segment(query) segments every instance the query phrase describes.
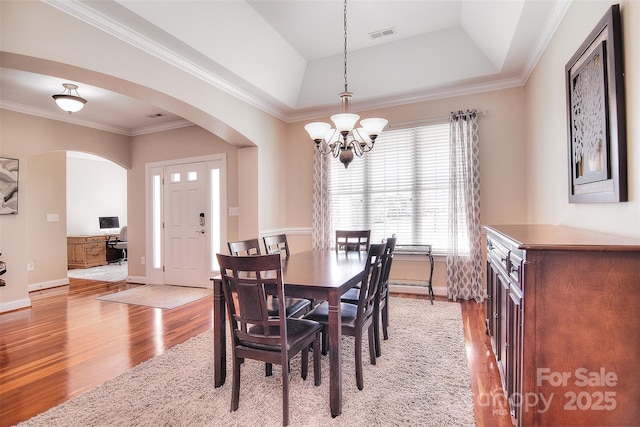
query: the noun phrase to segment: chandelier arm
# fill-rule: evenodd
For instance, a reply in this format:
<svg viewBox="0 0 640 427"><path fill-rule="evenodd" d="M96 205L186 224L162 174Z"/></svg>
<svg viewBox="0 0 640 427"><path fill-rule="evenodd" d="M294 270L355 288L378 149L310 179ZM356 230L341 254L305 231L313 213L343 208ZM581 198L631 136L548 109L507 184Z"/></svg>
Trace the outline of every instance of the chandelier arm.
<svg viewBox="0 0 640 427"><path fill-rule="evenodd" d="M352 132L353 140L354 138L353 145L357 148L355 152L358 157L363 156L361 155L372 150L373 146L372 140L365 132L361 132L361 129L354 129Z"/></svg>
<svg viewBox="0 0 640 427"><path fill-rule="evenodd" d="M339 141L333 145L332 153L331 153L334 158L338 158L340 154L342 145L343 144Z"/></svg>
<svg viewBox="0 0 640 427"><path fill-rule="evenodd" d="M320 154L325 155L333 154L334 150L335 152L335 146L338 144L326 144L327 149L323 148L321 141L317 141L316 144L316 149Z"/></svg>
<svg viewBox="0 0 640 427"><path fill-rule="evenodd" d="M372 143L365 143L365 145L360 147L362 152L365 153L369 152L374 148L374 144Z"/></svg>

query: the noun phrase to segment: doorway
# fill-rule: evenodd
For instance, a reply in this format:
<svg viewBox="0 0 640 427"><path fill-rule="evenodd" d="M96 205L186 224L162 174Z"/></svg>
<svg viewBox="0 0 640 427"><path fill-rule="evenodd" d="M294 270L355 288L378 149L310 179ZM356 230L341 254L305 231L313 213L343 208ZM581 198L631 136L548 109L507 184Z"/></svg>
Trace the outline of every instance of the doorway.
<svg viewBox="0 0 640 427"><path fill-rule="evenodd" d="M215 255L221 248L222 236L226 236L226 154L175 160L146 165L147 212L146 225L146 257L142 260L146 265L147 283L199 287L210 287L210 277L218 273L219 269Z"/></svg>

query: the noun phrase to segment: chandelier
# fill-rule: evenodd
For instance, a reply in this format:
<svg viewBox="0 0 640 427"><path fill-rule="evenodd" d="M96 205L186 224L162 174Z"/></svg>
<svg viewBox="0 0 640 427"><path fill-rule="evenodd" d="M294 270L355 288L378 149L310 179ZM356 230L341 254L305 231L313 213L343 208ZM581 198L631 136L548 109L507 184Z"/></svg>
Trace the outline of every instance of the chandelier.
<svg viewBox="0 0 640 427"><path fill-rule="evenodd" d="M64 89L63 93L52 96L56 103L62 110L66 111L70 114L81 110L87 102L84 98L80 97L77 91L78 87L77 85L69 83L64 83L63 85ZM75 91L76 95L72 94L71 90Z"/></svg>
<svg viewBox="0 0 640 427"><path fill-rule="evenodd" d="M330 154L335 158L339 158L346 168L354 158L354 155L359 157L372 150L376 139L388 122L385 118L368 118L360 121L360 127L356 128L356 123L360 119L359 115L351 113L351 99L353 94L348 91L347 74L347 0L344 0L344 91L339 94L342 105L342 113L330 116L335 128L334 130L328 122L315 122L307 124L304 128L315 143L317 151L324 155Z"/></svg>

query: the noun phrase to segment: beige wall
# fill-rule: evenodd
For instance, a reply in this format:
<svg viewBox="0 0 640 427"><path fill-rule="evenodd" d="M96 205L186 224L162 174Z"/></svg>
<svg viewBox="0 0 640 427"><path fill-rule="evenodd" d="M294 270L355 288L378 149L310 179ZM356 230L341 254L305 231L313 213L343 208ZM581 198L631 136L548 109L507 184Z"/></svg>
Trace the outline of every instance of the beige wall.
<svg viewBox="0 0 640 427"><path fill-rule="evenodd" d="M229 206L238 206L240 215L236 218L238 222L238 231L235 239L229 239L230 241L249 239L258 236L259 230L259 201L261 196L259 194L259 170L260 166L258 161L259 155L258 148L252 147L249 147L238 150L238 204ZM278 206L277 202L266 206L264 213L276 212ZM269 195L263 195L261 199L266 200Z"/></svg>
<svg viewBox="0 0 640 427"><path fill-rule="evenodd" d="M598 22L606 14L611 2L591 1L574 1L526 85L526 111L527 123L526 160L529 222L558 224L607 232L615 234L640 237L640 30L640 1L620 1L622 18L626 89L626 106L629 201L624 203L568 204L568 167L566 97L564 74L564 67Z"/></svg>
<svg viewBox="0 0 640 427"><path fill-rule="evenodd" d="M53 278L65 278L67 273L66 232L66 153L62 151L55 151L32 156L28 160L29 165L27 178L28 188L26 192L28 210L20 211L27 216L27 245L28 263L33 263L34 271L28 271L28 283L40 283L49 281ZM58 215L58 221L47 221L47 215Z"/></svg>

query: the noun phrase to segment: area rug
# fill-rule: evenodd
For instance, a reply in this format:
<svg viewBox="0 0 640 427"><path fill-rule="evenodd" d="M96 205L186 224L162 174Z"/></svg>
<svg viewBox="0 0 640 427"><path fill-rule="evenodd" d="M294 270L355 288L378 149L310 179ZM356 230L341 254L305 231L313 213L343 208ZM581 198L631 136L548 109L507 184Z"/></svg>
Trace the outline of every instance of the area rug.
<svg viewBox="0 0 640 427"><path fill-rule="evenodd" d="M436 301L433 306L426 300L391 298L389 339L382 342L382 355L373 366L366 357L364 365L364 388L361 392L356 387L353 338L343 336L343 410L340 416L331 418L329 402L329 369L328 356L322 357L322 385L315 388L310 360L310 375L305 382L300 378L300 357L293 358L290 375L290 426L439 426L475 426L460 304ZM230 354L227 363L227 382L221 388L214 388L212 331L208 331L172 348L161 355L139 365L121 376L23 423L23 427L62 426L280 426L282 422L281 370L274 364L273 377L265 377L263 363L246 360L241 369L240 407L236 412L230 412L231 391Z"/></svg>
<svg viewBox="0 0 640 427"><path fill-rule="evenodd" d="M98 281L117 282L126 280L128 272L127 262L125 260L121 265L117 264L110 264L103 266L92 267L84 269L76 269L68 270L67 277L72 278L85 279Z"/></svg>
<svg viewBox="0 0 640 427"><path fill-rule="evenodd" d="M211 289L164 285L145 285L119 292L98 297L96 299L104 301L114 302L147 306L166 309L172 309L208 296L212 296L213 292Z"/></svg>

